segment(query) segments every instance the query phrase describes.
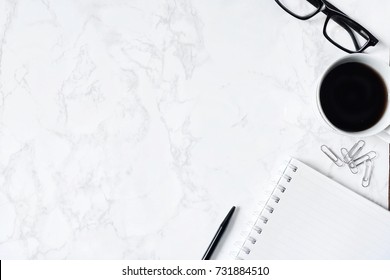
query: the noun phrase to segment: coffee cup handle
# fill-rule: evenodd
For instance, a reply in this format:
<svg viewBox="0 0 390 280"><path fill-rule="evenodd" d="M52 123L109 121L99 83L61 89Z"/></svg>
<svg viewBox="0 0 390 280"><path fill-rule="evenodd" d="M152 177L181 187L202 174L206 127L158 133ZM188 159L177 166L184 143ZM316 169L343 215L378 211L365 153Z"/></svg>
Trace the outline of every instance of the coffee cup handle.
<svg viewBox="0 0 390 280"><path fill-rule="evenodd" d="M389 126L382 131L377 134L379 138L380 138L385 141L385 142L390 143L390 126Z"/></svg>

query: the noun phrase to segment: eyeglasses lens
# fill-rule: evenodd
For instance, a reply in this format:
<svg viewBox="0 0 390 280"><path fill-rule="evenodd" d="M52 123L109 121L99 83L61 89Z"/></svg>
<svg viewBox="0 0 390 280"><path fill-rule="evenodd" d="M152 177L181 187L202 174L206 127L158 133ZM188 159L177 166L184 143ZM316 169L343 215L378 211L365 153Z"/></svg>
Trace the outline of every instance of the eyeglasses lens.
<svg viewBox="0 0 390 280"><path fill-rule="evenodd" d="M363 30L356 30L358 29L353 22L346 18L341 16L333 15L329 20L325 28L325 31L331 41L340 46L350 51L355 52L360 50L368 43L369 39L368 35L364 34Z"/></svg>

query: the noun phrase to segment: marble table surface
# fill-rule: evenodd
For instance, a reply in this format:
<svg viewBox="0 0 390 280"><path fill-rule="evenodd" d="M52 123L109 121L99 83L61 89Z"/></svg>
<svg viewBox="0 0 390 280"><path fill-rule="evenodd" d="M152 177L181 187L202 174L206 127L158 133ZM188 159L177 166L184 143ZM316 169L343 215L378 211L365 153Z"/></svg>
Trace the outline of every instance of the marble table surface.
<svg viewBox="0 0 390 280"><path fill-rule="evenodd" d="M248 221L265 198L265 194L283 160L289 156L294 156L382 206L387 208L388 188L388 144L375 137L365 138L367 149L378 151L372 185L366 189L361 188L359 176L352 176L347 169L338 170L320 151L320 145L325 144L335 149L350 146L358 140L336 134L323 124L316 113L314 104L317 80L328 64L345 54L327 41L321 33L325 17L323 13L308 21L300 21L287 14L272 0L199 0L126 1L122 0L0 0L0 259L200 259L219 224L231 206L236 205L238 209L227 233L214 257L223 259L232 258L248 226ZM332 0L334 4L375 34L381 42L374 48L368 49L367 54L388 63L390 1Z"/></svg>

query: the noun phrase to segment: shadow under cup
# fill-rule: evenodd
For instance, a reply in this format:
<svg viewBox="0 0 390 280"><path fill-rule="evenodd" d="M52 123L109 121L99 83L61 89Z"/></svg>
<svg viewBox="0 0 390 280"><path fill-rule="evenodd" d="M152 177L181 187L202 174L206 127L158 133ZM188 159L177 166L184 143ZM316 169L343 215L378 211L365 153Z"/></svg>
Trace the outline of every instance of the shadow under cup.
<svg viewBox="0 0 390 280"><path fill-rule="evenodd" d="M378 124L386 113L388 101L388 92L386 83L379 72L369 65L359 61L347 60L339 63L329 69L324 76L319 87L319 103L323 114L330 124L336 128L347 133L354 133L368 130Z"/></svg>

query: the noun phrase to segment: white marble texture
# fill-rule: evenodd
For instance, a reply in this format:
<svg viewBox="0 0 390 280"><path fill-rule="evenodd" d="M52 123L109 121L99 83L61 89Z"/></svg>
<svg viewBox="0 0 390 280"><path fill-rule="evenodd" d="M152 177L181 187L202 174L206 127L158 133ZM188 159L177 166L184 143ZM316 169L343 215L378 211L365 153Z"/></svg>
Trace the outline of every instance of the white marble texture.
<svg viewBox="0 0 390 280"><path fill-rule="evenodd" d="M319 151L320 143L336 148L351 145L357 140L334 134L316 116L313 103L317 79L326 66L344 53L326 41L322 34L322 26L325 18L322 14L307 22L300 21L288 15L271 0L199 0L126 1L122 0L0 0L0 259L200 259L221 220L232 205L240 206L215 258L229 258L258 201L264 199L263 194L282 158L291 154L382 205L387 207L388 161L388 145L373 137L366 139L368 147L379 152L372 186L363 190L359 185L359 178L351 176L347 170L336 170ZM369 55L388 61L390 3L386 1L333 0L334 4L359 21L380 38L381 44L368 50Z"/></svg>

